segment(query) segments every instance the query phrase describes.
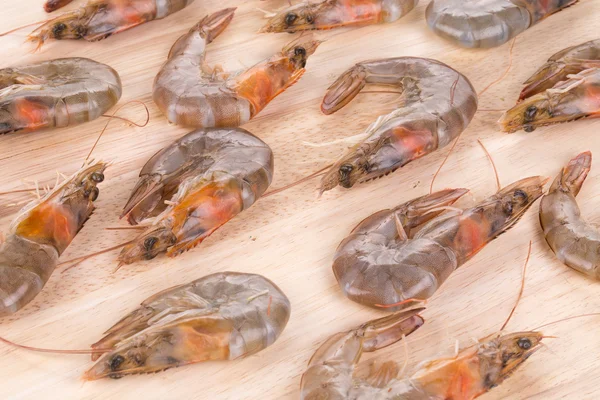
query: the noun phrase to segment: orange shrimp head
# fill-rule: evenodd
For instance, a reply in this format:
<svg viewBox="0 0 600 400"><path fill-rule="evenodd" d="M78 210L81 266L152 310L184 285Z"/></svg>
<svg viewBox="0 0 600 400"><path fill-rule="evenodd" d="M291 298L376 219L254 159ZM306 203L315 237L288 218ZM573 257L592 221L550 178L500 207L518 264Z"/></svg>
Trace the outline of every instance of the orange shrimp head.
<svg viewBox="0 0 600 400"><path fill-rule="evenodd" d="M139 260L149 260L154 258L159 254L168 250L168 248L176 243L177 239L172 230L166 227L161 226L150 230L137 237L134 241L123 248L118 258L119 262L125 264L130 264Z"/></svg>
<svg viewBox="0 0 600 400"><path fill-rule="evenodd" d="M487 350L491 353L496 352L501 361L501 368L496 371L489 371L486 380L496 385L500 384L507 378L523 363L540 348L543 336L541 332L520 332L508 334L499 337L495 340L482 344L484 355Z"/></svg>
<svg viewBox="0 0 600 400"><path fill-rule="evenodd" d="M327 10L334 8L333 2L323 1L325 2L313 3L303 2L279 12L268 21L266 25L259 30L259 33L272 33L287 32L291 33L299 31L321 29L325 28L323 19Z"/></svg>

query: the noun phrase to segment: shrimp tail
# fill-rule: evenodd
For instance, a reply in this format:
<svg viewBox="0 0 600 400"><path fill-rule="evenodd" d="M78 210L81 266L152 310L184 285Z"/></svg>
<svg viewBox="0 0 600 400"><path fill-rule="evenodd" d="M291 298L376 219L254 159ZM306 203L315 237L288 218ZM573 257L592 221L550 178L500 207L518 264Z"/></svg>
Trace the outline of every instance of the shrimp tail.
<svg viewBox="0 0 600 400"><path fill-rule="evenodd" d="M323 99L321 106L322 112L327 115L334 113L349 103L362 89L366 84L367 71L360 65L355 65L340 76L328 89Z"/></svg>
<svg viewBox="0 0 600 400"><path fill-rule="evenodd" d="M206 16L195 25L192 30L200 31L206 39L209 44L225 30L231 21L237 8L233 7L220 10L210 15Z"/></svg>
<svg viewBox="0 0 600 400"><path fill-rule="evenodd" d="M592 155L590 151L586 151L573 158L555 179L551 187L550 191L559 190L570 193L574 196L577 196L591 168Z"/></svg>

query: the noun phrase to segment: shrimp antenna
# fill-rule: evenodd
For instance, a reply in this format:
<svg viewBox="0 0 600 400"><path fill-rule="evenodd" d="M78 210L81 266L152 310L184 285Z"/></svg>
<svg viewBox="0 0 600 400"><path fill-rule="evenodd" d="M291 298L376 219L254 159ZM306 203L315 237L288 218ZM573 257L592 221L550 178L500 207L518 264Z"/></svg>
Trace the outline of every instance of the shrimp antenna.
<svg viewBox="0 0 600 400"><path fill-rule="evenodd" d="M533 329L535 331L539 330L541 328L545 327L562 322L575 319L583 318L585 317L600 316L600 312L595 312L597 313L588 313L564 318L541 325Z"/></svg>
<svg viewBox="0 0 600 400"><path fill-rule="evenodd" d="M58 17L53 17L55 18L52 18L36 22L24 25L2 33L0 33L0 37L2 37L10 34L22 29L36 25L38 25L49 22L57 18Z"/></svg>
<svg viewBox="0 0 600 400"><path fill-rule="evenodd" d="M103 354L112 351L112 349L97 349L75 350L69 350L51 349L34 347L22 345L13 342L4 338L0 337L0 341L11 346L26 350L38 352L48 353L63 354Z"/></svg>
<svg viewBox="0 0 600 400"><path fill-rule="evenodd" d="M460 138L461 132L457 138L455 140L443 161L436 171L432 179L430 186L430 192L428 193L432 194L433 192L433 186L436 179L439 173L445 164L448 159L450 155L453 151Z"/></svg>
<svg viewBox="0 0 600 400"><path fill-rule="evenodd" d="M115 114L119 111L124 107L132 103L142 104L146 110L147 116L145 123L140 125L134 124L139 127L143 127L147 125L149 121L150 117L149 109L144 102L136 100L132 100L118 107L109 118L110 118L106 123L104 127L93 145L84 161L83 167L89 159L91 155L107 128L110 122L115 118ZM122 118L116 117L122 119Z"/></svg>
<svg viewBox="0 0 600 400"><path fill-rule="evenodd" d="M483 94L493 86L503 80L508 74L512 66L513 60L513 49L516 41L516 37L515 37L512 42L509 53L509 64L507 68L501 77L497 79L484 88L481 92L478 93L478 97L482 96Z"/></svg>
<svg viewBox="0 0 600 400"><path fill-rule="evenodd" d="M57 265L57 267L63 265L67 264L71 264L60 273L64 273L69 270L75 267L84 261L93 257L118 249L127 245L133 242L131 239L130 241L117 245L86 255L62 262Z"/></svg>
<svg viewBox="0 0 600 400"><path fill-rule="evenodd" d="M524 264L522 274L522 278L520 290L518 294L516 302L508 316L508 317L500 329L501 331L504 330L514 313L522 297L524 289L525 283L526 269L530 258L532 247L532 241L530 241L529 244L527 256Z"/></svg>
<svg viewBox="0 0 600 400"><path fill-rule="evenodd" d="M497 188L497 192L501 190L501 186L497 169L493 159L481 140L477 139L478 142L484 151L492 166L495 176Z"/></svg>
<svg viewBox="0 0 600 400"><path fill-rule="evenodd" d="M310 180L311 179L323 174L327 170L333 166L333 164L330 164L309 175L300 179L297 181L279 188L271 190L262 196L264 198L281 192L298 185Z"/></svg>

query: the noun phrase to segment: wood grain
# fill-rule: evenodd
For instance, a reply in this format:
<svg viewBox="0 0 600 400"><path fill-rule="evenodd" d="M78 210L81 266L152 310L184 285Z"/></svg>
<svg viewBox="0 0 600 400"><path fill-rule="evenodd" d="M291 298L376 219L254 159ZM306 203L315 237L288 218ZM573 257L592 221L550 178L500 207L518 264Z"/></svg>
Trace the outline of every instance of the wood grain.
<svg viewBox="0 0 600 400"><path fill-rule="evenodd" d="M382 314L353 303L342 296L330 268L336 246L358 222L373 212L427 193L432 176L448 151L448 147L380 180L348 190L337 189L316 199L316 180L263 199L220 229L196 249L174 259L162 258L125 267L114 274L116 251L96 257L68 271L57 270L39 296L15 317L1 321L0 335L23 344L55 348L86 348L117 320L155 292L218 271L230 270L263 274L280 286L292 302L292 318L279 340L264 352L236 362L212 362L174 369L159 374L83 383L79 377L92 364L87 356L37 354L0 345L0 398L22 399L297 399L300 377L313 351L329 336ZM117 219L142 166L152 154L189 130L169 125L151 100L151 84L173 41L206 14L222 7L239 6L231 26L210 46L209 61L232 69L251 65L278 50L295 36L255 34L264 22L258 8L274 10L286 3L280 0L238 2L232 1L198 0L188 8L161 21L152 22L97 43L75 42L51 42L39 53L31 54L32 46L23 43L27 30L0 39L0 68L67 56L85 56L113 66L122 77L125 92L119 104L135 99L144 101L150 108L151 122L144 128L136 128L119 121L112 122L93 155L98 159L113 161L101 186L96 211L63 256L63 261L129 240L136 232L104 229L125 224ZM316 33L317 37L327 39L309 60L305 77L269 105L258 117L243 127L265 140L275 151L275 189L315 171L340 155L348 142L311 148L305 142L324 143L360 134L378 115L394 109L395 95L366 94L335 115L325 117L318 109L325 88L344 70L363 59L409 55L436 58L464 73L479 91L503 74L508 64L509 44L490 50L461 50L430 33L424 21L425 2L397 23ZM513 331L529 329L561 317L600 311L600 287L557 261L542 238L535 205L523 220L455 273L428 304L425 326L409 338L409 365L415 366L419 360L450 353L457 339L463 346L498 330L516 298L529 239L534 241L524 296L508 328ZM587 149L600 156L599 120L587 120L509 135L500 133L496 125L498 111L479 111L436 180L435 188L470 187L474 199L481 199L496 190L489 163L476 141L480 137L495 159L503 185L530 175L554 176L572 156ZM547 334L555 336L512 377L482 399L595 399L600 391L599 361L600 345L596 331L600 318L587 318L546 327ZM78 168L106 121L102 118L79 127L36 133L0 136L0 192L32 186L24 178L53 183L56 170L69 174ZM584 0L521 34L514 47L514 63L509 75L480 98L480 109L502 110L514 104L524 80L556 51L598 37L600 4L597 0ZM46 18L41 0L1 1L0 26L3 30ZM584 213L594 219L600 192L600 168L595 165L578 199ZM0 196L0 225L5 232L20 207L11 204L29 199L27 194ZM399 344L363 358L363 366L374 358L404 360L403 346ZM125 117L143 121L143 109L132 104L119 113Z"/></svg>

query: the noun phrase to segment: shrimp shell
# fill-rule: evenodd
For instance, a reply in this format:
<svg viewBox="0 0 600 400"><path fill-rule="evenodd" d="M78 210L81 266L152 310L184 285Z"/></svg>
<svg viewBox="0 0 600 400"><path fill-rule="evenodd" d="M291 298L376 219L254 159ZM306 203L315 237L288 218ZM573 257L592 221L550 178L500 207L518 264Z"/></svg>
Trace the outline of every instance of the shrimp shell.
<svg viewBox="0 0 600 400"><path fill-rule="evenodd" d="M360 62L345 72L328 88L320 109L326 114L334 113L351 101L366 84L383 84L397 87L403 94L404 100L401 106L387 115L379 117L367 130L368 137L350 149L323 177L321 183L321 192L329 190L339 185L345 188L350 188L357 182L365 182L388 174L412 161L447 145L467 127L477 110L477 94L467 78L447 65L435 60L411 57L401 57Z"/></svg>
<svg viewBox="0 0 600 400"><path fill-rule="evenodd" d="M436 34L462 47L473 48L488 48L500 46L545 18L557 12L578 2L577 0L432 0L426 10L426 19L429 26Z"/></svg>
<svg viewBox="0 0 600 400"><path fill-rule="evenodd" d="M95 365L85 373L84 380L94 380L106 377L119 378L126 375L158 372L170 368L210 360L234 360L254 354L273 344L283 331L290 317L291 305L284 293L271 281L259 275L231 272L224 272L206 276L187 284L174 287L156 294L147 299L135 310L122 319L106 332L106 336L91 347L112 350L102 355Z"/></svg>
<svg viewBox="0 0 600 400"><path fill-rule="evenodd" d="M554 181L547 195L543 196L540 205L539 217L546 241L559 260L568 266L594 279L600 279L600 233L598 229L584 219L576 202L576 198L591 168L592 152L583 152L573 159L561 171Z"/></svg>
<svg viewBox="0 0 600 400"><path fill-rule="evenodd" d="M26 305L41 291L58 263L58 259L90 216L94 209L94 204L99 192L96 185L104 180L103 172L107 165L100 162L93 165L84 167L38 200L32 202L23 208L10 227L10 231L0 249L0 316L13 314Z"/></svg>
<svg viewBox="0 0 600 400"><path fill-rule="evenodd" d="M37 130L47 128L64 127L79 124L96 119L118 102L122 92L121 81L117 72L109 66L84 58L63 58L20 67L0 69L0 134L6 133Z"/></svg>
<svg viewBox="0 0 600 400"><path fill-rule="evenodd" d="M146 164L140 173L140 179L125 207L122 216L127 215L130 223L134 224L159 213L153 225L132 243L124 248L119 258L120 262L129 263L142 259L150 259L167 250L169 256L174 256L199 244L219 227L250 206L265 192L272 180L274 168L272 150L264 142L241 128L206 128L191 132L154 155Z"/></svg>

